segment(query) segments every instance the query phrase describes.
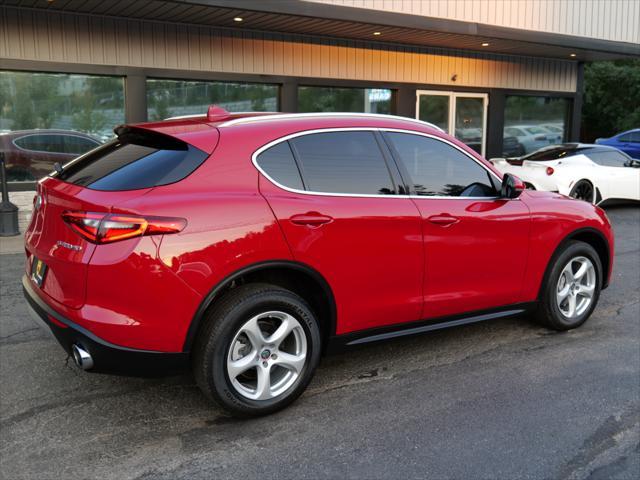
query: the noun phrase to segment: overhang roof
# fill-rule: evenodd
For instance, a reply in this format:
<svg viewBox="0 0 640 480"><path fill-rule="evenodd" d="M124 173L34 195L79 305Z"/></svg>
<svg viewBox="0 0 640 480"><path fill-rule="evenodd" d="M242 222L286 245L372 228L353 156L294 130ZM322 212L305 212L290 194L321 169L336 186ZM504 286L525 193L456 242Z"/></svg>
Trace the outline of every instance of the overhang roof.
<svg viewBox="0 0 640 480"><path fill-rule="evenodd" d="M97 15L192 24L267 32L290 33L366 41L374 44L388 43L424 47L433 47L581 61L607 60L640 56L640 45L636 44L518 29L399 13L292 0L269 1L261 0L144 0L8 0L5 4L21 7ZM233 21L237 17L242 17L242 22ZM375 37L372 32L381 32Z"/></svg>

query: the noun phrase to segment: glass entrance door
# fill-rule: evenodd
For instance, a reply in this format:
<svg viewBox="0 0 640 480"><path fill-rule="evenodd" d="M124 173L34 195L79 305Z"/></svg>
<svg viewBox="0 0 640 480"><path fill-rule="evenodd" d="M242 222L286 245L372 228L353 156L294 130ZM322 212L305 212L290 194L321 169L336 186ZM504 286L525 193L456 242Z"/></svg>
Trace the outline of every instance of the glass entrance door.
<svg viewBox="0 0 640 480"><path fill-rule="evenodd" d="M416 113L417 119L434 124L463 142L480 154L484 156L486 147L486 124L488 100L488 95L484 94L417 90Z"/></svg>

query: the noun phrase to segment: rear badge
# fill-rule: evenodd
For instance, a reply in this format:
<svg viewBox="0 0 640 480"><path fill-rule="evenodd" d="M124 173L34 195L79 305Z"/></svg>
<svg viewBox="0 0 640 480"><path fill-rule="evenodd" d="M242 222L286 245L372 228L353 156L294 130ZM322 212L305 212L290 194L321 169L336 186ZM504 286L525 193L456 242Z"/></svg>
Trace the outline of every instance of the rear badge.
<svg viewBox="0 0 640 480"><path fill-rule="evenodd" d="M56 243L57 246L66 248L71 250L78 251L79 251L83 248L79 245L75 245L62 241L58 240Z"/></svg>

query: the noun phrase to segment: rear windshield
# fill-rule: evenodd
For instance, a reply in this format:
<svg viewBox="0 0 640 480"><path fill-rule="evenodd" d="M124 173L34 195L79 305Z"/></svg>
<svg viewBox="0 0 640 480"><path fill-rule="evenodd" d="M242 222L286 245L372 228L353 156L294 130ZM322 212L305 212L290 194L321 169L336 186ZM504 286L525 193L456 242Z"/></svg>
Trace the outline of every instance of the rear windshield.
<svg viewBox="0 0 640 480"><path fill-rule="evenodd" d="M137 133L120 135L117 140L108 143L65 165L62 172L54 175L62 181L96 190L109 191L130 190L141 189L170 184L184 179L203 163L207 157L206 153L179 140L157 135L146 136Z"/></svg>
<svg viewBox="0 0 640 480"><path fill-rule="evenodd" d="M553 147L551 148L547 148L541 149L523 157L522 156L522 160L533 161L547 161L556 160L568 157L579 153L575 147L566 148L568 147Z"/></svg>

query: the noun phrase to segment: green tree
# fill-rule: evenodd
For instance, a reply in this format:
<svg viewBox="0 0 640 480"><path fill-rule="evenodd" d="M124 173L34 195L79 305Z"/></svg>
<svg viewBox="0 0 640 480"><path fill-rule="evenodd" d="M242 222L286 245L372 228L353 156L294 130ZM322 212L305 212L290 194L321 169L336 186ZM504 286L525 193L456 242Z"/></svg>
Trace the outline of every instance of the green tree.
<svg viewBox="0 0 640 480"><path fill-rule="evenodd" d="M583 141L591 142L600 137L608 137L622 131L640 127L640 60L636 59L629 60L619 60L611 62L596 62L585 65L585 89L582 116L582 132L581 137Z"/></svg>

